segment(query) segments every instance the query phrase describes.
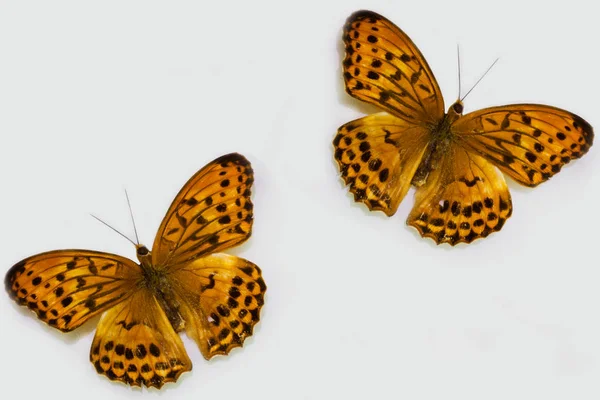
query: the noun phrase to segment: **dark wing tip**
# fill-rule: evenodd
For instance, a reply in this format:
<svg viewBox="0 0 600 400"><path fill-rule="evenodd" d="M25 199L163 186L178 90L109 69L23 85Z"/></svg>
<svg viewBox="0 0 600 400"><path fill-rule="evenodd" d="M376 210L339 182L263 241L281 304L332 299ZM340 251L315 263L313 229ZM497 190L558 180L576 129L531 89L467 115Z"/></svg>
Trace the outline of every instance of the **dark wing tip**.
<svg viewBox="0 0 600 400"><path fill-rule="evenodd" d="M17 275L22 274L25 270L26 260L23 260L12 266L6 274L4 282L5 284L5 288L11 298L16 298L16 293L13 289L13 284L16 279Z"/></svg>
<svg viewBox="0 0 600 400"><path fill-rule="evenodd" d="M593 144L594 134L592 126L585 120L579 116L575 114L571 114L572 117L575 122L581 129L584 135L586 141L589 147Z"/></svg>
<svg viewBox="0 0 600 400"><path fill-rule="evenodd" d="M366 10L360 10L355 12L348 17L344 26L344 32L347 33L351 28L353 23L367 19L372 23L385 18L380 15L372 11Z"/></svg>
<svg viewBox="0 0 600 400"><path fill-rule="evenodd" d="M365 19L370 19L374 20L372 22L383 19L383 16L375 12L368 10L360 10L353 13L352 13L349 18L348 16L347 23L351 23L355 21L361 21Z"/></svg>
<svg viewBox="0 0 600 400"><path fill-rule="evenodd" d="M226 163L231 162L235 164L245 166L249 166L251 165L247 158L241 154L237 153L233 152L235 153L230 153L219 157L212 161L212 163Z"/></svg>

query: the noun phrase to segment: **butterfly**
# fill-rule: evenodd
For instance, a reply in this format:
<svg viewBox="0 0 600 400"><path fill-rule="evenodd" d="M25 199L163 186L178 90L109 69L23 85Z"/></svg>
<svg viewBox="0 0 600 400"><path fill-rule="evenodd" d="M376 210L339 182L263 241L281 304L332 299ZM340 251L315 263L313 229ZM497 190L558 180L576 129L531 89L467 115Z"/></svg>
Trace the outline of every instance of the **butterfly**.
<svg viewBox="0 0 600 400"><path fill-rule="evenodd" d="M99 374L131 385L161 388L165 382L175 382L183 372L191 370L192 365L178 333L183 331L196 342L205 358L228 354L233 348L242 346L245 339L252 335L254 325L258 322L266 287L259 267L247 260L220 252L248 240L251 234L253 219L253 205L250 199L253 171L250 163L243 155L232 153L216 159L197 172L183 187L175 198L160 226L151 251L144 244L135 246L139 263L114 254L85 250L59 250L38 254L20 261L9 270L5 279L6 290L13 299L36 313L38 318L52 327L64 332L72 331L95 315L102 313L91 348L90 359Z"/></svg>
<svg viewBox="0 0 600 400"><path fill-rule="evenodd" d="M593 130L589 123L573 113L550 106L534 104L519 104L488 108L463 115L463 104L460 99L451 105L446 114L442 94L430 67L416 46L403 31L383 16L371 11L357 11L347 19L343 32L345 51L343 74L347 93L360 100L376 105L384 111L349 122L340 127L334 141L334 154L343 179L357 202L363 202L371 210L379 210L390 216L394 214L412 184L416 187L415 204L407 219L407 224L416 228L422 237L432 238L436 243L468 243L500 230L512 212L511 196L501 171L522 185L534 187L558 173L565 164L585 154L593 143Z"/></svg>

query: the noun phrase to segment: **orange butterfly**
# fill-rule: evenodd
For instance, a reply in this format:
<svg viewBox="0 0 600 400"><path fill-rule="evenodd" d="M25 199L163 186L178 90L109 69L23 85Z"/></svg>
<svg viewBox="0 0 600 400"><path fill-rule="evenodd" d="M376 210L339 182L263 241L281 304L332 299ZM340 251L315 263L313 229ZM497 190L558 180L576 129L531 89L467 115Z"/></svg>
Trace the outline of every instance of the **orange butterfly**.
<svg viewBox="0 0 600 400"><path fill-rule="evenodd" d="M525 186L534 187L558 173L563 165L585 154L593 143L593 129L585 120L567 111L545 105L523 104L486 108L463 116L463 103L458 99L444 114L444 102L438 85L424 57L406 34L386 18L371 11L358 11L350 16L345 24L343 36L346 52L343 66L346 91L353 97L378 106L385 111L350 122L340 127L334 140L335 154L342 176L357 201L364 202L370 210L381 210L389 216L393 215L412 184L416 187L416 202L407 220L424 237L430 237L437 243L467 243L501 229L512 212L511 196L500 170Z"/></svg>
<svg viewBox="0 0 600 400"><path fill-rule="evenodd" d="M197 172L184 186L174 200L160 226L151 252L143 245L136 245L139 264L118 255L86 250L57 250L29 257L13 266L6 275L5 284L10 296L36 313L39 319L64 332L72 331L96 314L103 313L92 344L90 359L99 373L134 386L161 387L166 382L175 382L182 372L191 370L192 364L177 333L184 330L197 344L206 360L218 354L228 354L232 348L240 347L245 339L252 335L254 325L258 322L266 288L259 267L246 260L219 252L246 241L251 236L253 204L250 199L253 171L249 162L243 155L232 153L216 159Z"/></svg>

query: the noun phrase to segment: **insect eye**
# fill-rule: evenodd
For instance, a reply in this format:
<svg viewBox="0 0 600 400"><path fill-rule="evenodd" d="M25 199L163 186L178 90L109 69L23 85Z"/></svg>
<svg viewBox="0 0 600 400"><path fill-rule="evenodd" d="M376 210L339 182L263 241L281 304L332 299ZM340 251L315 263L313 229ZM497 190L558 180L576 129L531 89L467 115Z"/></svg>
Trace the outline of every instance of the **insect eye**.
<svg viewBox="0 0 600 400"><path fill-rule="evenodd" d="M453 106L453 110L458 114L461 114L463 111L463 105L459 103L455 103Z"/></svg>
<svg viewBox="0 0 600 400"><path fill-rule="evenodd" d="M144 246L143 246L139 248L138 247L137 253L138 255L143 256L148 254L149 253L148 249Z"/></svg>

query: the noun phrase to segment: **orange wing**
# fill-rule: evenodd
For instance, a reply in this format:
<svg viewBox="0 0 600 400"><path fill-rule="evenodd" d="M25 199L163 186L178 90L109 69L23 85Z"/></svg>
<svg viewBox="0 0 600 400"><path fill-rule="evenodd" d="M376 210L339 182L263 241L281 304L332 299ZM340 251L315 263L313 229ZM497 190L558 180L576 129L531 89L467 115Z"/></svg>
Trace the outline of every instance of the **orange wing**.
<svg viewBox="0 0 600 400"><path fill-rule="evenodd" d="M445 108L441 92L434 76L425 59L413 42L402 30L384 17L371 11L358 11L349 17L344 27L343 39L346 51L343 67L346 90L351 96L375 105L409 123L416 124L431 123L436 125L444 115Z"/></svg>
<svg viewBox="0 0 600 400"><path fill-rule="evenodd" d="M218 158L207 165L194 175L183 187L172 203L158 231L152 250L153 265L158 268L190 262L199 257L232 247L250 238L253 219L253 205L250 199L253 176L253 170L248 160L240 154L233 153Z"/></svg>
<svg viewBox="0 0 600 400"><path fill-rule="evenodd" d="M174 330L154 295L146 287L134 291L129 298L104 314L98 326L91 349L90 359L97 371L112 380L117 380L131 385L161 388L164 383L176 381L182 372L192 370L192 365L179 336Z"/></svg>
<svg viewBox="0 0 600 400"><path fill-rule="evenodd" d="M254 325L259 321L260 310L263 304L266 287L259 267L248 261L241 258L224 254L216 254L200 258L182 267L174 269L170 274L178 301L181 305L180 312L186 322L186 331L197 343L203 355L207 360L218 354L228 354L232 348L241 346L246 338L252 335Z"/></svg>
<svg viewBox="0 0 600 400"><path fill-rule="evenodd" d="M416 190L415 203L406 223L416 228L423 237L430 237L439 244L446 242L452 245L462 242L469 243L478 238L485 237L495 231L499 231L512 212L511 198L503 176L500 171L484 158L468 151L456 143L450 143L432 164L436 166L429 174L425 184Z"/></svg>
<svg viewBox="0 0 600 400"><path fill-rule="evenodd" d="M83 250L60 250L40 254L27 258L16 264L9 270L5 278L5 286L10 296L21 304L26 306L37 314L38 318L55 328L65 332L73 330L95 315L125 300L142 277L140 267L129 259L112 254Z"/></svg>
<svg viewBox="0 0 600 400"><path fill-rule="evenodd" d="M355 98L374 104L391 114L381 113L355 120L340 127L334 140L335 154L342 176L357 201L362 201L372 210L381 210L389 216L393 215L410 187L411 181L429 145L430 135L444 115L444 103L438 84L425 59L409 37L398 27L382 16L370 11L359 11L349 17L344 28L343 38L346 48L346 55L343 64L346 91Z"/></svg>
<svg viewBox="0 0 600 400"><path fill-rule="evenodd" d="M534 187L547 180L558 172L567 163L574 159L579 158L587 152L592 144L594 135L592 127L580 117L567 111L545 105L521 104L483 109L466 115L460 118L452 125L451 130L466 148L481 155L496 165L504 172L523 185Z"/></svg>
<svg viewBox="0 0 600 400"><path fill-rule="evenodd" d="M232 247L248 239L252 228L252 204L250 199L253 174L251 165L241 154L228 154L211 162L190 179L174 200L160 228L154 244L152 257L155 266L165 269L179 306L179 312L185 322L185 330L197 343L204 357L208 359L218 354L226 354L233 348L241 346L246 337L252 334L253 327L258 321L266 288L259 268L250 262L234 256L213 253Z"/></svg>
<svg viewBox="0 0 600 400"><path fill-rule="evenodd" d="M370 210L381 210L389 216L393 215L410 187L411 181L428 146L429 131L421 126L409 124L403 120L386 113L381 113L368 116L348 123L339 128L338 133L333 142L335 149L335 158L338 163L343 179L354 195L355 201L364 202Z"/></svg>

